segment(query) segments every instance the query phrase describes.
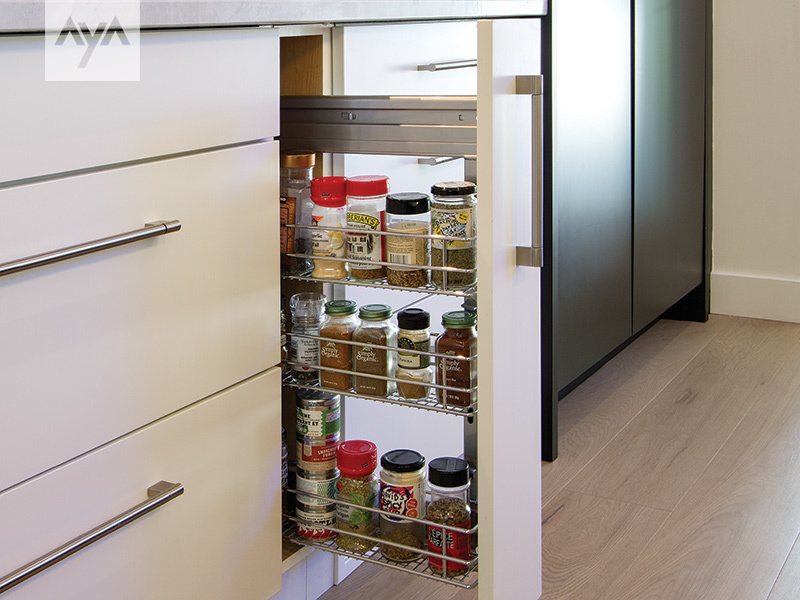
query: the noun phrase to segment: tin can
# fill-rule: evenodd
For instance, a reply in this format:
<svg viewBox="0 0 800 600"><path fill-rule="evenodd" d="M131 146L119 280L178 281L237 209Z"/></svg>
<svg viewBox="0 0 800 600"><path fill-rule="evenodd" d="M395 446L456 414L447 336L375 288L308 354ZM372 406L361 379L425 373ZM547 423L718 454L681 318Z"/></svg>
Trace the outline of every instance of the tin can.
<svg viewBox="0 0 800 600"><path fill-rule="evenodd" d="M296 488L298 492L307 492L330 498L331 501L327 501L297 493L297 501L307 506L319 506L332 507L335 511L335 506L332 501L335 497L337 488L337 480L340 473L338 469L323 473L306 472L299 468L296 473Z"/></svg>
<svg viewBox="0 0 800 600"><path fill-rule="evenodd" d="M303 390L298 393L296 403L296 428L297 434L309 438L326 438L334 435L338 436L340 432L340 426L341 416L339 395L317 390Z"/></svg>
<svg viewBox="0 0 800 600"><path fill-rule="evenodd" d="M323 506L310 506L298 502L296 508L296 517L306 523L296 522L296 531L299 536L309 539L326 539L334 537L336 534L324 527L331 526L335 526L336 520L336 512L333 503L330 508Z"/></svg>
<svg viewBox="0 0 800 600"><path fill-rule="evenodd" d="M306 438L298 433L297 437L296 456L297 468L307 473L328 473L336 468L337 453L336 453L339 442L339 434L338 434L324 438Z"/></svg>

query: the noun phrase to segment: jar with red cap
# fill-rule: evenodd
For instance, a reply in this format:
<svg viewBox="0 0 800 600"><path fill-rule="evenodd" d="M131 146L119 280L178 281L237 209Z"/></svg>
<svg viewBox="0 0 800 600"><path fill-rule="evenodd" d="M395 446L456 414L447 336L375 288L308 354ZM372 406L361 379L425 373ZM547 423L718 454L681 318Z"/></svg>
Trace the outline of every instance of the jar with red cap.
<svg viewBox="0 0 800 600"><path fill-rule="evenodd" d="M376 281L386 277L386 266L374 263L385 262L383 235L368 234L369 231L385 231L386 197L389 191L389 177L381 175L365 175L347 178L347 227L352 230L365 230L364 234L348 232L347 239L347 254L349 261L350 275L352 279L364 281Z"/></svg>
<svg viewBox="0 0 800 600"><path fill-rule="evenodd" d="M364 440L349 440L340 444L337 453L337 458L340 476L337 482L336 499L375 509L377 505L380 483L378 475L375 471L377 464L377 448L374 443ZM377 513L344 504L337 504L336 514L338 530L375 537L377 529ZM341 549L363 554L375 546L371 541L341 532L337 539L337 544Z"/></svg>
<svg viewBox="0 0 800 600"><path fill-rule="evenodd" d="M346 224L346 178L332 176L315 178L311 182L311 198L313 205L311 216L311 224L316 227L312 232L312 253L314 257L314 268L311 276L316 278L329 279L342 279L347 277L347 269L345 261L323 260L315 257L330 257L344 260L346 252L344 232L333 228L344 228Z"/></svg>

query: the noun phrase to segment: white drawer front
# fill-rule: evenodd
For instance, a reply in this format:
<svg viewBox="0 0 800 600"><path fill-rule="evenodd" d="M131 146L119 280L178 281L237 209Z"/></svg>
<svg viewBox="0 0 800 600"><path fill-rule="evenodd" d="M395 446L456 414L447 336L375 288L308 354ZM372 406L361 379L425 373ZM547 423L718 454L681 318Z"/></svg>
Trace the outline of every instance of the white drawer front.
<svg viewBox="0 0 800 600"><path fill-rule="evenodd" d="M219 599L264 600L279 590L281 581L280 498L280 396L278 368L200 403L10 491L0 495L0 577L7 574L147 499L146 488L162 480L184 484L185 493L7 592L3 600L82 600L106 598L117 600Z"/></svg>
<svg viewBox="0 0 800 600"><path fill-rule="evenodd" d="M0 490L280 362L279 306L277 141L20 187L0 191L0 263L136 229L153 220L178 219L183 227L177 232L52 265L0 278L0 419L5 433L0 438L0 456L18 457L0 467Z"/></svg>
<svg viewBox="0 0 800 600"><path fill-rule="evenodd" d="M13 36L0 38L0 81L4 82L3 109L0 113L1 149L0 182L19 179L276 136L279 131L279 39L275 30L253 28L197 31L142 31L140 82L45 82L43 37L35 36Z"/></svg>

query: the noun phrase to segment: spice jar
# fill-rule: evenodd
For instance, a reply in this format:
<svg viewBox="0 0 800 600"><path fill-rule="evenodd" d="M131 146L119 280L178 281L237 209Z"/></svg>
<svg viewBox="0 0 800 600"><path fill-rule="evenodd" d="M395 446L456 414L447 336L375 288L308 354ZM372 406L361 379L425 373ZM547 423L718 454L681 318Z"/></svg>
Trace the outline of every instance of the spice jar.
<svg viewBox="0 0 800 600"><path fill-rule="evenodd" d="M454 311L445 313L442 317L442 324L445 329L436 342L436 353L448 356L437 358L437 380L440 385L456 388L464 388L463 392L448 390L438 389L439 403L461 407L469 407L472 403L472 395L471 388L475 387L477 376L477 362L475 358L471 360L464 360L470 357L475 357L477 353L477 333L476 328L477 318L476 314L466 311Z"/></svg>
<svg viewBox="0 0 800 600"><path fill-rule="evenodd" d="M286 374L287 368L286 360L287 362L289 355L287 346L286 323L286 316L285 312L286 296L282 294L280 304L280 339L281 351L282 373Z"/></svg>
<svg viewBox="0 0 800 600"><path fill-rule="evenodd" d="M339 395L313 389L306 389L298 392L296 399L296 435L308 438L325 438L340 434L341 413L340 406L341 401Z"/></svg>
<svg viewBox="0 0 800 600"><path fill-rule="evenodd" d="M439 182L431 187L432 199L431 206L432 234L464 238L460 240L451 240L433 239L431 251L431 265L441 267L453 267L461 269L475 269L477 265L477 250L474 238L477 232L476 221L476 186L472 182ZM466 289L476 284L476 272L448 272L432 270L432 280L435 286L441 289L455 290Z"/></svg>
<svg viewBox="0 0 800 600"><path fill-rule="evenodd" d="M430 363L430 356L405 352L403 350L413 350L425 352L430 352L430 314L425 310L418 308L409 308L398 313L397 318L399 328L398 335L398 359L397 378L411 381L415 383L398 383L398 389L402 397L406 399L421 399L427 397L428 389L423 383L433 383L433 369Z"/></svg>
<svg viewBox="0 0 800 600"><path fill-rule="evenodd" d="M311 152L290 152L280 154L279 192L280 196L280 240L282 253L310 253L310 236L308 230L291 228L285 225L310 225L311 213L310 184L315 163L315 154ZM295 275L308 273L312 268L309 259L281 256L283 270Z"/></svg>
<svg viewBox="0 0 800 600"><path fill-rule="evenodd" d="M377 508L378 496L380 489L379 477L375 470L377 466L377 448L374 443L363 440L349 440L341 443L337 451L338 465L341 475L336 485L336 499L371 508ZM337 528L343 531L374 537L377 531L378 513L337 503ZM341 532L337 538L337 544L341 549L359 553L363 553L372 549L374 545L371 541Z"/></svg>
<svg viewBox="0 0 800 600"><path fill-rule="evenodd" d="M464 529L471 529L471 510L469 504L469 491L470 483L468 463L462 459L450 457L433 459L429 465L429 486L431 501L427 510L427 519L432 522ZM467 561L470 557L470 534L434 527L428 524L428 551L442 554L445 545L444 555ZM447 560L445 566L447 575L462 575L467 569L465 564ZM443 560L439 557L429 556L429 564L434 573L440 573L444 570L442 564Z"/></svg>
<svg viewBox="0 0 800 600"><path fill-rule="evenodd" d="M430 236L430 198L427 194L412 192L392 194L386 198L386 231L409 235L387 235L385 240L387 253L387 262L408 265L415 265L422 268L387 267L387 284L403 287L421 287L428 284L428 266L430 258L430 237L410 237L410 235Z"/></svg>
<svg viewBox="0 0 800 600"><path fill-rule="evenodd" d="M384 512L421 519L425 518L426 485L425 470L425 458L417 451L405 449L389 451L381 457L380 490L379 508ZM426 543L426 529L424 524L381 513L380 518L380 536L382 540L401 544L415 548L424 548ZM387 544L380 544L382 555L389 559L405 562L419 558L419 553Z"/></svg>
<svg viewBox="0 0 800 600"><path fill-rule="evenodd" d="M393 312L390 306L383 304L371 304L360 307L359 316L361 322L353 333L352 341L370 344L365 346L355 346L353 353L353 370L358 374L354 376L354 387L357 393L382 397L386 397L394 391L395 386L394 382L361 375L357 373L364 373L386 377L394 377L396 369L397 358L394 352L377 346L386 346L393 347L397 345L397 327L389 321Z"/></svg>
<svg viewBox="0 0 800 600"><path fill-rule="evenodd" d="M327 229L332 227L344 228L346 224L346 178L333 176L315 178L311 182L311 198L313 205L311 216L311 224L317 228L311 230L312 253L314 257L330 257L344 259L346 253L345 232ZM311 277L326 279L344 279L347 275L346 263L342 261L323 260L315 258Z"/></svg>
<svg viewBox="0 0 800 600"><path fill-rule="evenodd" d="M353 333L359 323L357 315L356 317L357 306L355 302L350 300L334 300L325 305L326 320L322 324L320 331L320 337L351 341ZM350 344L331 341L320 340L320 366L345 370L349 371L352 367L352 348ZM320 381L322 386L346 391L352 387L352 376L348 373L340 373L320 370Z"/></svg>
<svg viewBox="0 0 800 600"><path fill-rule="evenodd" d="M292 316L292 333L318 336L325 303L325 295L314 292L305 292L293 295L290 299L290 308ZM290 355L292 362L297 363L292 365L292 372L294 379L300 383L306 383L310 384L318 382L318 370L314 368L319 362L319 340L294 336L291 337Z"/></svg>
<svg viewBox="0 0 800 600"><path fill-rule="evenodd" d="M381 175L366 175L347 178L347 223L348 229L371 231L382 231L384 226L386 203L386 199L389 189L389 178ZM347 237L347 258L358 260L349 262L350 275L352 279L364 281L375 281L386 277L386 267L370 263L384 261L384 251L383 236L348 232Z"/></svg>

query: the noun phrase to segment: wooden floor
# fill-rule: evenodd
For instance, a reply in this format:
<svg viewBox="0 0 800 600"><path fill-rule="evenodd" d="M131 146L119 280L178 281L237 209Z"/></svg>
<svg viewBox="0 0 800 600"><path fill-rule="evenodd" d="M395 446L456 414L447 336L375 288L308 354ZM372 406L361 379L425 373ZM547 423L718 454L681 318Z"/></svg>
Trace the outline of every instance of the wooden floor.
<svg viewBox="0 0 800 600"><path fill-rule="evenodd" d="M800 325L713 315L708 324L660 321L560 403L559 459L543 466L543 528L544 600L799 600L800 596ZM323 600L396 599L400 588L404 599L475 600L475 593L364 565L340 585L322 596Z"/></svg>

